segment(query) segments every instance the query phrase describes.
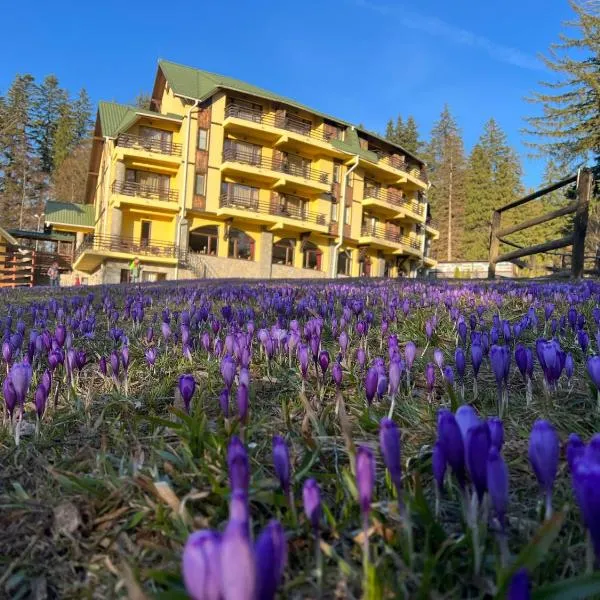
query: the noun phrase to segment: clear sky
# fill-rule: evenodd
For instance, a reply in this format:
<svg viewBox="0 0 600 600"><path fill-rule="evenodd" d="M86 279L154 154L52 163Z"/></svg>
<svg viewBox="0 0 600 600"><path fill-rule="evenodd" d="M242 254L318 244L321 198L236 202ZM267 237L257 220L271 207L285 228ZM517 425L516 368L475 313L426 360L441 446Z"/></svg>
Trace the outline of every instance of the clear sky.
<svg viewBox="0 0 600 600"><path fill-rule="evenodd" d="M56 0L6 0L0 48L0 93L4 93L16 73L31 73L37 78L54 73L64 87L73 91L85 86L94 102L101 99L129 102L140 92L151 90L159 57L235 77L290 97L322 111L382 132L389 116L414 114L422 133L427 133L447 102L462 128L468 151L477 139L486 120L492 116L496 118L523 159L526 185L538 185L544 163L529 158L521 130L524 126L523 117L536 109L524 100L548 75L537 56L554 43L571 13L566 0L424 0L410 3L393 0L307 0L300 2L257 0L197 0L193 2L158 2L154 0L106 0L99 2Z"/></svg>

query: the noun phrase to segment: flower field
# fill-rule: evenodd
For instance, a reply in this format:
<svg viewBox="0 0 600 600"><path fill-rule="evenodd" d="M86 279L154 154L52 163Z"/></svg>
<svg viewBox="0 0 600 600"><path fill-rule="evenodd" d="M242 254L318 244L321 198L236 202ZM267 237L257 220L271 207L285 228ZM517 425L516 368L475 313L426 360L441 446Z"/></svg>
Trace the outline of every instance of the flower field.
<svg viewBox="0 0 600 600"><path fill-rule="evenodd" d="M600 598L600 434L600 286L597 282L458 284L368 280L331 283L278 283L200 282L63 290L23 290L0 293L0 381L4 408L0 439L0 598L97 598L247 600L275 598Z"/></svg>

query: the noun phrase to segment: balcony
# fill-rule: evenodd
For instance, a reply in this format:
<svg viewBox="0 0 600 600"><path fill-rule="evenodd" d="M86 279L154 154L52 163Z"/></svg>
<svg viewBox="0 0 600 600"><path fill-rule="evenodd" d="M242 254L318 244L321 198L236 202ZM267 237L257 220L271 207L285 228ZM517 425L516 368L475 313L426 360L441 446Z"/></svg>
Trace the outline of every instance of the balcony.
<svg viewBox="0 0 600 600"><path fill-rule="evenodd" d="M439 239L439 225L437 221L430 218L425 221L425 232L433 239Z"/></svg>
<svg viewBox="0 0 600 600"><path fill-rule="evenodd" d="M395 228L387 226L378 222L377 224L364 224L361 228L361 238L358 242L362 244L368 243L376 247L394 249L396 254L402 254L406 252L416 255L420 255L421 251L421 244L417 239L402 234ZM400 244L403 248L399 249Z"/></svg>
<svg viewBox="0 0 600 600"><path fill-rule="evenodd" d="M284 227L301 230L311 229L325 233L328 231L327 215L310 211L305 208L285 203L285 197L283 204L278 204L256 200L245 196L237 196L228 192L220 195L220 210L218 214L224 215L239 216L247 220L263 223L270 223L275 226L271 229L279 229Z"/></svg>
<svg viewBox="0 0 600 600"><path fill-rule="evenodd" d="M143 184L137 182L123 181L115 180L112 185L112 193L120 195L122 197L117 205L123 202L130 202L130 200L138 200L145 206L174 210L178 210L178 191L174 190L166 189L151 185Z"/></svg>
<svg viewBox="0 0 600 600"><path fill-rule="evenodd" d="M361 161L366 171L374 178L383 182L391 184L402 184L409 189L421 191L427 187L427 177L424 169L421 169L418 164L405 160L400 156L396 154L391 154L378 147L369 147L368 150L375 154L378 160L375 162L368 160Z"/></svg>
<svg viewBox="0 0 600 600"><path fill-rule="evenodd" d="M418 222L422 222L425 215L425 204L420 203L416 200L407 199L400 191L397 193L391 193L383 189L379 186L366 182L363 198L363 206L369 207L370 206L381 209L381 211L399 218L405 217L412 218Z"/></svg>
<svg viewBox="0 0 600 600"><path fill-rule="evenodd" d="M127 133L122 133L117 137L116 144L119 147L128 148L177 157L181 157L182 151L182 145L174 142L163 140L157 138L145 136L139 136Z"/></svg>
<svg viewBox="0 0 600 600"><path fill-rule="evenodd" d="M274 188L281 188L289 184L295 187L300 187L310 192L327 192L331 190L330 177L328 173L314 169L310 166L297 163L285 157L279 158L268 158L263 156L261 152L250 152L244 149L233 147L223 149L223 163L221 167L222 171L233 171L240 172L245 175L253 175Z"/></svg>
<svg viewBox="0 0 600 600"><path fill-rule="evenodd" d="M225 126L244 129L252 129L255 135L259 135L278 146L288 146L292 148L302 148L308 152L319 153L319 148L337 156L344 155L330 144L333 140L342 139L342 131L330 132L315 128L310 122L293 115L268 113L237 102L231 102L225 108Z"/></svg>
<svg viewBox="0 0 600 600"><path fill-rule="evenodd" d="M183 258L182 254L174 244L161 241L148 241L125 237L100 234L89 234L84 237L83 242L75 249L73 262L74 268L85 271L93 271L102 261L104 257L109 256L120 258L131 259L136 256L145 257L150 261L157 263L172 264L177 260Z"/></svg>

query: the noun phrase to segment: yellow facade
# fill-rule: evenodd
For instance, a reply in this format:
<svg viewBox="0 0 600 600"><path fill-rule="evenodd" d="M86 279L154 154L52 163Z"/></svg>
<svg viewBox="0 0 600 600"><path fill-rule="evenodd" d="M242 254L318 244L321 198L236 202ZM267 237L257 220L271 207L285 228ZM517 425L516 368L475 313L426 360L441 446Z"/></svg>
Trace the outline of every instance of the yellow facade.
<svg viewBox="0 0 600 600"><path fill-rule="evenodd" d="M216 276L301 277L412 275L435 264L427 255L429 242L438 234L430 222L425 195L429 186L422 161L399 147L369 133L253 87L226 78L215 83L216 76L178 65L160 62L149 111L109 104L100 105L86 198L96 206L94 235L86 237L77 251L74 268L91 275L106 272L99 279L112 282L134 256L139 256L146 272L162 273L167 278L196 276L199 268Z"/></svg>

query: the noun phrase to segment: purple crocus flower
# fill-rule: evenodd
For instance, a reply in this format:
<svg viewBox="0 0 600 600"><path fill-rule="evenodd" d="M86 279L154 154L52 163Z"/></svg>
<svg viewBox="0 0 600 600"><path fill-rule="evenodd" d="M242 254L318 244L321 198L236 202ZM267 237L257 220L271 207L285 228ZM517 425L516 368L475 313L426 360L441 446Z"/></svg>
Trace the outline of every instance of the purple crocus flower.
<svg viewBox="0 0 600 600"><path fill-rule="evenodd" d="M247 494L249 485L250 476L248 455L244 446L240 439L236 436L232 436L231 440L228 447L227 456L228 468L230 480L230 485L232 492L239 490Z"/></svg>
<svg viewBox="0 0 600 600"><path fill-rule="evenodd" d="M304 343L298 346L297 354L300 366L301 374L303 381L307 378L309 363L309 357L308 348Z"/></svg>
<svg viewBox="0 0 600 600"><path fill-rule="evenodd" d="M330 356L328 351L324 350L322 350L319 355L319 364L323 373L324 376L329 366L330 360Z"/></svg>
<svg viewBox="0 0 600 600"><path fill-rule="evenodd" d="M487 422L482 422L468 430L466 442L466 457L468 470L480 503L487 489L487 462L491 443L489 427Z"/></svg>
<svg viewBox="0 0 600 600"><path fill-rule="evenodd" d="M585 355L589 346L589 336L585 330L581 329L580 328L577 333L578 342L581 348L584 355Z"/></svg>
<svg viewBox="0 0 600 600"><path fill-rule="evenodd" d="M394 421L388 418L383 418L380 422L380 426L379 439L381 452L383 457L384 463L390 474L390 478L396 490L399 500L401 495L402 479L401 450L400 433Z"/></svg>
<svg viewBox="0 0 600 600"><path fill-rule="evenodd" d="M396 395L400 386L402 373L403 369L403 364L401 363L401 359L395 359L391 360L389 368L389 392L392 397Z"/></svg>
<svg viewBox="0 0 600 600"><path fill-rule="evenodd" d="M272 447L274 468L282 489L286 495L289 495L290 485L291 468L288 448L284 439L280 436L273 436Z"/></svg>
<svg viewBox="0 0 600 600"><path fill-rule="evenodd" d="M99 360L98 365L100 373L105 377L107 376L107 363L106 359L103 355Z"/></svg>
<svg viewBox="0 0 600 600"><path fill-rule="evenodd" d="M568 438L566 448L566 455L568 466L572 473L575 461L581 457L585 451L585 444L577 434L571 433Z"/></svg>
<svg viewBox="0 0 600 600"><path fill-rule="evenodd" d="M116 351L112 351L110 357L110 362L112 375L114 380L118 381L120 365L120 359L119 355Z"/></svg>
<svg viewBox="0 0 600 600"><path fill-rule="evenodd" d="M404 351L405 359L407 368L409 371L411 370L415 360L417 351L416 345L410 340L405 346Z"/></svg>
<svg viewBox="0 0 600 600"><path fill-rule="evenodd" d="M247 423L248 413L249 399L248 388L244 384L240 384L237 389L236 401L238 410L238 414L241 422L245 424Z"/></svg>
<svg viewBox="0 0 600 600"><path fill-rule="evenodd" d="M588 358L587 363L587 370L590 378L597 391L600 393L600 356L596 355Z"/></svg>
<svg viewBox="0 0 600 600"><path fill-rule="evenodd" d="M219 404L225 418L229 418L229 391L227 388L223 388L220 393L219 398Z"/></svg>
<svg viewBox="0 0 600 600"><path fill-rule="evenodd" d="M13 349L9 342L4 342L2 345L2 355L4 360L8 365L11 362L13 353Z"/></svg>
<svg viewBox="0 0 600 600"><path fill-rule="evenodd" d="M282 578L287 561L287 542L283 528L278 521L272 520L263 530L257 540L255 546L257 585L257 591L256 598L262 600L273 600Z"/></svg>
<svg viewBox="0 0 600 600"><path fill-rule="evenodd" d="M12 420L12 416L17 403L17 395L14 388L10 374L4 379L3 385L3 394L6 408Z"/></svg>
<svg viewBox="0 0 600 600"><path fill-rule="evenodd" d="M565 362L565 373L568 379L570 380L573 376L575 367L573 357L571 353L567 353L566 355Z"/></svg>
<svg viewBox="0 0 600 600"><path fill-rule="evenodd" d="M444 481L447 463L442 444L439 440L433 445L432 456L432 466L433 476L437 486L437 489L441 492L444 486Z"/></svg>
<svg viewBox="0 0 600 600"><path fill-rule="evenodd" d="M357 362L361 368L364 368L366 361L366 355L365 351L362 347L358 349L356 353L356 358Z"/></svg>
<svg viewBox="0 0 600 600"><path fill-rule="evenodd" d="M157 356L157 352L155 348L151 347L152 348L148 348L145 352L145 356L147 364L151 367L154 367L156 360Z"/></svg>
<svg viewBox="0 0 600 600"><path fill-rule="evenodd" d="M339 336L339 340L338 338L341 353L345 356L347 351L349 342L349 338L347 333L346 331L342 331Z"/></svg>
<svg viewBox="0 0 600 600"><path fill-rule="evenodd" d="M377 369L374 367L370 367L366 373L365 382L365 393L368 405L370 405L372 402L377 390L379 375Z"/></svg>
<svg viewBox="0 0 600 600"><path fill-rule="evenodd" d="M193 600L218 600L222 599L221 584L220 549L221 537L219 533L209 530L203 530L192 533L189 537L184 547L182 559L182 571L185 587L187 592Z"/></svg>
<svg viewBox="0 0 600 600"><path fill-rule="evenodd" d="M455 364L456 370L458 375L461 380L464 378L466 369L466 360L464 351L462 348L458 347L455 352Z"/></svg>
<svg viewBox="0 0 600 600"><path fill-rule="evenodd" d="M234 520L230 520L221 539L220 552L221 594L223 600L256 600L256 572L254 552L247 534L247 524Z"/></svg>
<svg viewBox="0 0 600 600"><path fill-rule="evenodd" d="M433 353L435 365L436 364L440 370L443 368L444 362L444 358L442 350L436 348Z"/></svg>
<svg viewBox="0 0 600 600"><path fill-rule="evenodd" d="M65 343L66 339L67 332L65 326L61 324L62 325L58 325L55 329L54 338L56 341L59 347L63 347Z"/></svg>
<svg viewBox="0 0 600 600"><path fill-rule="evenodd" d="M446 365L443 370L443 376L448 386L453 387L454 385L454 372L451 366L450 365Z"/></svg>
<svg viewBox="0 0 600 600"><path fill-rule="evenodd" d="M461 431L454 414L447 410L441 410L438 416L438 440L442 448L445 458L455 475L461 487L464 487L465 479L465 448Z"/></svg>
<svg viewBox="0 0 600 600"><path fill-rule="evenodd" d="M332 368L332 378L338 388L339 388L342 382L343 375L343 371L341 365L338 361L335 361Z"/></svg>
<svg viewBox="0 0 600 600"><path fill-rule="evenodd" d="M475 378L477 378L482 363L483 357L483 347L479 344L472 344L471 349L471 361Z"/></svg>
<svg viewBox="0 0 600 600"><path fill-rule="evenodd" d="M529 459L541 489L545 495L546 501L546 518L549 518L552 511L551 498L553 485L556 477L558 466L560 447L559 439L553 426L547 420L537 420L534 424L530 435L529 448Z"/></svg>
<svg viewBox="0 0 600 600"><path fill-rule="evenodd" d="M196 383L193 375L189 374L184 374L179 377L178 384L178 388L185 407L186 412L189 413L190 411L190 404L196 388Z"/></svg>
<svg viewBox="0 0 600 600"><path fill-rule="evenodd" d="M490 434L491 446L496 449L500 451L502 448L504 441L504 430L503 421L496 417L491 417L487 419L488 427L489 425Z"/></svg>
<svg viewBox="0 0 600 600"><path fill-rule="evenodd" d="M22 405L25 401L29 388L33 374L32 368L30 364L26 362L19 363L14 363L10 370L10 376L13 388L17 398L17 402Z"/></svg>
<svg viewBox="0 0 600 600"><path fill-rule="evenodd" d="M319 528L322 508L321 507L320 488L315 479L309 479L305 481L303 488L303 501L305 514L311 524L312 527L316 532Z"/></svg>
<svg viewBox="0 0 600 600"><path fill-rule="evenodd" d="M221 360L220 369L221 374L227 389L231 389L234 381L236 370L236 366L234 361L231 356L227 355Z"/></svg>
<svg viewBox="0 0 600 600"><path fill-rule="evenodd" d="M372 499L375 480L375 463L373 454L371 450L365 446L359 446L356 453L356 482L358 491L360 507L363 515L363 519L368 519Z"/></svg>
<svg viewBox="0 0 600 600"><path fill-rule="evenodd" d="M34 401L37 417L41 418L45 410L47 400L49 391L43 383L39 383L37 387L34 396Z"/></svg>
<svg viewBox="0 0 600 600"><path fill-rule="evenodd" d="M531 596L529 575L526 569L522 568L515 573L512 577L507 592L506 600L529 600Z"/></svg>

